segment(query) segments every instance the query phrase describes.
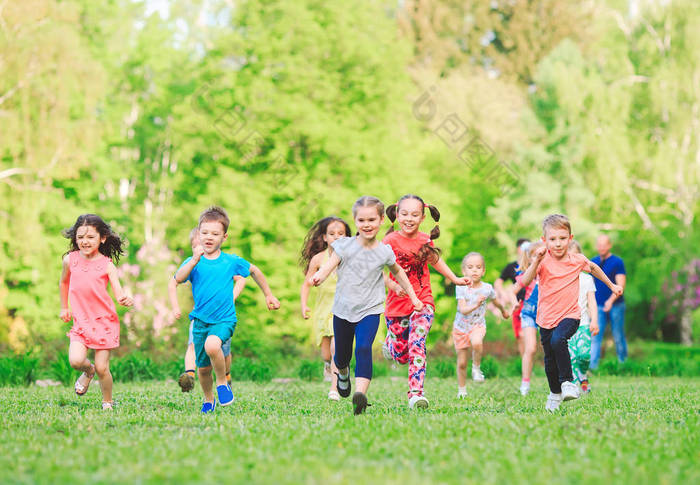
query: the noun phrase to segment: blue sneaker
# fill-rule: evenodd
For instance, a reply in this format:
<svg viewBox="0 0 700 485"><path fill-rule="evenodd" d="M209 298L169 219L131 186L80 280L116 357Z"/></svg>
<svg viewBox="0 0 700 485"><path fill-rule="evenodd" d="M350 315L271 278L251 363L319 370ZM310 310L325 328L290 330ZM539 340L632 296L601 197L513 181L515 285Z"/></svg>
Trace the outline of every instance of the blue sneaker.
<svg viewBox="0 0 700 485"><path fill-rule="evenodd" d="M234 402L234 398L233 393L229 385L220 385L216 388L219 401L221 406L227 406Z"/></svg>
<svg viewBox="0 0 700 485"><path fill-rule="evenodd" d="M213 403L208 402L204 402L201 409L201 413L206 414L214 411L215 409L215 402Z"/></svg>

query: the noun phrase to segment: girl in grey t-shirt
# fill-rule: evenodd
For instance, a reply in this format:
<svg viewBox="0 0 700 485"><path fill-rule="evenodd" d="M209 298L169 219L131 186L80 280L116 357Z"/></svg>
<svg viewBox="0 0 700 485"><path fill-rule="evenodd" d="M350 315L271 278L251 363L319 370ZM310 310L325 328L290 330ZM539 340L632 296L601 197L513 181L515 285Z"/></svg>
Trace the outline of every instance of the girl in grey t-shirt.
<svg viewBox="0 0 700 485"><path fill-rule="evenodd" d="M353 397L354 414L362 414L368 405L366 395L372 376L372 360L371 349L379 324L379 315L384 311L385 290L383 275L383 268L387 266L398 282L411 299L417 312L424 306L416 295L404 271L396 262L393 250L375 238L384 219L384 206L376 197L364 196L357 200L353 206L353 218L358 231L357 236L341 238L333 242L331 256L310 279L310 284L319 285L337 268L337 282L333 310L333 324L335 339L335 363L338 370L338 392L343 397L348 397L351 391L349 365L352 355L353 340L357 341L355 351L355 364L356 391Z"/></svg>

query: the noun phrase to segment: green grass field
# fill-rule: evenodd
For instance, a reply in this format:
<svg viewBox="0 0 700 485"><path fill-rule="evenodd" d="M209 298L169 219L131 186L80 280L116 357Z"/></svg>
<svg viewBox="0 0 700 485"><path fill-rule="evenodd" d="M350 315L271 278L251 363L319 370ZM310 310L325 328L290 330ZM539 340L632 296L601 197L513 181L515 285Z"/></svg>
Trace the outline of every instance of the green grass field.
<svg viewBox="0 0 700 485"><path fill-rule="evenodd" d="M333 403L325 400L325 382L235 383L236 403L207 416L200 415L201 392L182 394L174 382L114 383L117 406L112 413L101 412L99 386L93 386L86 397L78 398L70 388L0 387L2 442L0 446L0 483L365 483L555 483L561 481L572 483L700 483L700 379L600 377L594 381L594 393L567 404L554 416L543 411L546 394L544 378L533 381L533 392L524 399L517 394L517 380L493 379L479 386L469 385L469 399L456 401L454 379L429 379L425 387L432 406L425 412L408 411L406 404L406 379L385 377L374 380L370 393L371 406L365 416L353 417L349 400Z"/></svg>

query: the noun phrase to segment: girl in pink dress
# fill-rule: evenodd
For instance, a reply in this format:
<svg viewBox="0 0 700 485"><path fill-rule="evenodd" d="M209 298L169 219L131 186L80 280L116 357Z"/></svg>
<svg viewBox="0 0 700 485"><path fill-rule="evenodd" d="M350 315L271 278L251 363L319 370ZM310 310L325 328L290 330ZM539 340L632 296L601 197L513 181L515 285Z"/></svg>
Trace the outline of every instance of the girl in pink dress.
<svg viewBox="0 0 700 485"><path fill-rule="evenodd" d="M121 239L98 215L85 214L78 217L75 224L64 232L64 236L70 239L70 251L63 256L63 270L60 282L61 310L60 317L65 323L73 319L73 326L67 334L70 338L69 361L72 367L82 372L75 384L75 393L80 396L85 394L96 372L101 384L103 398L102 409L112 409L112 378L109 368L110 350L119 347L120 326L115 306L107 291L107 283L109 282L117 300L122 306L131 306L134 300L122 290L113 260L117 262L123 252ZM94 366L87 358L87 349L95 349Z"/></svg>

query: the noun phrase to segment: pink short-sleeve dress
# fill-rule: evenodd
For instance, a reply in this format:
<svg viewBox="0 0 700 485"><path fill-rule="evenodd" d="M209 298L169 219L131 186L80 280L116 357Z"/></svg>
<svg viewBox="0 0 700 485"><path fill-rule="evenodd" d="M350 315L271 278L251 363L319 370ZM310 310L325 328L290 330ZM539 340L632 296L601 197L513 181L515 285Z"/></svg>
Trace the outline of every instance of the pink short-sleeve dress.
<svg viewBox="0 0 700 485"><path fill-rule="evenodd" d="M70 276L69 289L69 301L73 316L73 326L67 334L71 342L75 341L83 343L87 348L101 350L118 348L119 342L120 326L114 303L107 291L107 285L109 280L107 269L111 259L101 254L95 258L89 260L84 258L78 250L69 253Z"/></svg>

